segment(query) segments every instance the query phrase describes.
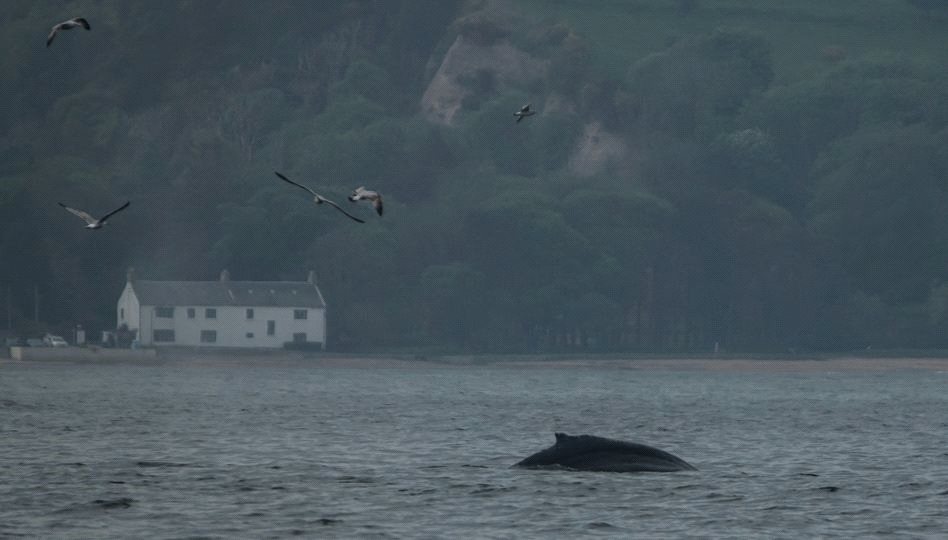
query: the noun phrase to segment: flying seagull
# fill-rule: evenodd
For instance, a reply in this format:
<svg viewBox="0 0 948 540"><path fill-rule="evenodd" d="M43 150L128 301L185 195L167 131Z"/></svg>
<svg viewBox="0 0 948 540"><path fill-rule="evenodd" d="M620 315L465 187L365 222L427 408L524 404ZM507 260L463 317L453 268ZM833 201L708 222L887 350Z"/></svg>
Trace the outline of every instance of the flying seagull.
<svg viewBox="0 0 948 540"><path fill-rule="evenodd" d="M517 112L513 113L517 118L516 122L518 123L526 117L536 114L536 112L530 110L532 104L526 104Z"/></svg>
<svg viewBox="0 0 948 540"><path fill-rule="evenodd" d="M367 190L363 187L360 186L354 190L352 194L348 198L350 201L355 202L361 200L367 200L373 202L371 203L380 217L383 213L383 203L381 195L377 191Z"/></svg>
<svg viewBox="0 0 948 540"><path fill-rule="evenodd" d="M86 212L69 207L60 202L58 204L73 214L84 220L87 224L85 228L88 229L98 229L102 227L110 217L126 208L130 205L130 201L128 201L120 207L112 211L100 218L96 219Z"/></svg>
<svg viewBox="0 0 948 540"><path fill-rule="evenodd" d="M277 171L274 171L279 178L293 185L305 190L314 196L314 200L316 204L328 203L351 219L360 223L365 223L363 220L350 214L347 212L334 202L323 197L311 189L293 181Z"/></svg>
<svg viewBox="0 0 948 540"><path fill-rule="evenodd" d="M47 39L46 46L49 47L60 30L69 30L80 26L87 30L92 30L86 19L81 17L77 17L57 24L53 26Z"/></svg>

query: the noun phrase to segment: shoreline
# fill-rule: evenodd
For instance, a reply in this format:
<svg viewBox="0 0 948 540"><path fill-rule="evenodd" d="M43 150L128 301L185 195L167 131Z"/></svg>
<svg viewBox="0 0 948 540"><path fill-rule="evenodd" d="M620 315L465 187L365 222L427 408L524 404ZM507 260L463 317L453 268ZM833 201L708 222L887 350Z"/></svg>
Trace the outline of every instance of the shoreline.
<svg viewBox="0 0 948 540"><path fill-rule="evenodd" d="M738 359L716 358L679 358L608 360L570 360L546 362L511 362L504 365L522 367L571 368L594 367L650 371L705 371L728 372L775 372L790 373L871 372L909 370L920 370L940 372L948 372L948 358L940 357L921 357L917 358L895 357L863 357L850 356L819 359L792 359L744 358Z"/></svg>
<svg viewBox="0 0 948 540"><path fill-rule="evenodd" d="M222 367L237 365L250 365L260 367L280 367L301 366L321 368L364 369L410 369L429 368L456 369L485 367L507 369L612 369L658 371L772 372L793 373L834 372L873 372L903 370L921 370L948 373L948 356L866 356L854 355L793 357L760 355L721 356L657 355L543 355L440 355L317 353L279 350L275 351L161 350L149 355L134 354L124 355L114 349L106 356L91 355L84 351L76 350L76 357L70 358L61 349L48 358L36 357L20 360L0 356L0 365L54 364L133 365Z"/></svg>

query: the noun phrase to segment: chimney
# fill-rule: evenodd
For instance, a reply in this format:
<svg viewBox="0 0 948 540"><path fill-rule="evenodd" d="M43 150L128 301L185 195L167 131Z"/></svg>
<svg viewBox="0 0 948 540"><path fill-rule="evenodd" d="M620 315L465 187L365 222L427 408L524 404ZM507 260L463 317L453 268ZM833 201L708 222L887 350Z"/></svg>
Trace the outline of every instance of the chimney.
<svg viewBox="0 0 948 540"><path fill-rule="evenodd" d="M230 275L228 270L224 269L223 269L220 274L220 281L222 282L226 282L230 281Z"/></svg>
<svg viewBox="0 0 948 540"><path fill-rule="evenodd" d="M136 279L135 271L134 267L129 267L126 274L127 282L131 283L132 282Z"/></svg>
<svg viewBox="0 0 948 540"><path fill-rule="evenodd" d="M307 283L312 284L310 285L316 286L316 275L315 271L311 270L309 270L307 279Z"/></svg>

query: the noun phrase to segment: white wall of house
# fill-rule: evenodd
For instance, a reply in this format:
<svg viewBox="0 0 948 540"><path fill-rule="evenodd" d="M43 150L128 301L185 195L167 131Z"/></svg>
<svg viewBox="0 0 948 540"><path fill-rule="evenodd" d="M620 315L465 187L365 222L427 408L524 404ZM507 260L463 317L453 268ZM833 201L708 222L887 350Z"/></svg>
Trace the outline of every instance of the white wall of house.
<svg viewBox="0 0 948 540"><path fill-rule="evenodd" d="M140 308L139 303L130 283L127 283L121 294L117 304L117 327L124 324L131 330L137 330L140 326Z"/></svg>
<svg viewBox="0 0 948 540"><path fill-rule="evenodd" d="M285 343L295 341L296 334L305 334L304 341L325 344L326 334L325 312L324 308L237 306L173 306L171 318L158 316L160 312L158 306L141 306L140 340L142 345L155 346L194 346L260 348L282 348ZM174 342L160 342L153 339L155 330L174 330ZM298 310L306 310L306 319L297 319L294 314ZM208 309L216 310L215 317L208 317ZM253 318L248 318L247 309L253 309ZM268 331L270 321L274 329L272 335ZM193 317L189 317L189 310L193 310Z"/></svg>
<svg viewBox="0 0 948 540"><path fill-rule="evenodd" d="M140 323L137 338L141 345L149 346L153 345L152 339L153 335L154 306L148 306L140 305L139 310L139 317Z"/></svg>

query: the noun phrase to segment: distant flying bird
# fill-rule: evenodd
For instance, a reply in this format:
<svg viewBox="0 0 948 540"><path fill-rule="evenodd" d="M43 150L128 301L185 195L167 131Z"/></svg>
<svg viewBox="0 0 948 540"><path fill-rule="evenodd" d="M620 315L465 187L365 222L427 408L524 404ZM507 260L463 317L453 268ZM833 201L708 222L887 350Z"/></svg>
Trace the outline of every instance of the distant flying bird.
<svg viewBox="0 0 948 540"><path fill-rule="evenodd" d="M277 176L281 179L308 192L314 196L314 200L316 204L328 203L351 219L360 223L365 223L363 220L350 214L347 212L334 202L323 197L311 189L293 181L277 171L274 171Z"/></svg>
<svg viewBox="0 0 948 540"><path fill-rule="evenodd" d="M517 112L513 113L517 118L516 122L518 123L526 117L536 114L535 111L530 110L532 104L526 104Z"/></svg>
<svg viewBox="0 0 948 540"><path fill-rule="evenodd" d="M47 39L46 46L49 47L60 30L69 30L80 26L86 30L92 30L86 19L81 17L77 17L57 24L53 26Z"/></svg>
<svg viewBox="0 0 948 540"><path fill-rule="evenodd" d="M131 204L128 200L125 204L100 218L96 219L86 212L69 207L60 202L58 204L73 214L84 220L87 224L85 228L88 229L98 229L102 227L110 217L126 208Z"/></svg>
<svg viewBox="0 0 948 540"><path fill-rule="evenodd" d="M377 191L367 190L363 187L360 186L354 190L352 194L348 198L350 201L355 202L361 200L367 200L373 202L371 203L380 217L383 213L383 203L381 195Z"/></svg>

